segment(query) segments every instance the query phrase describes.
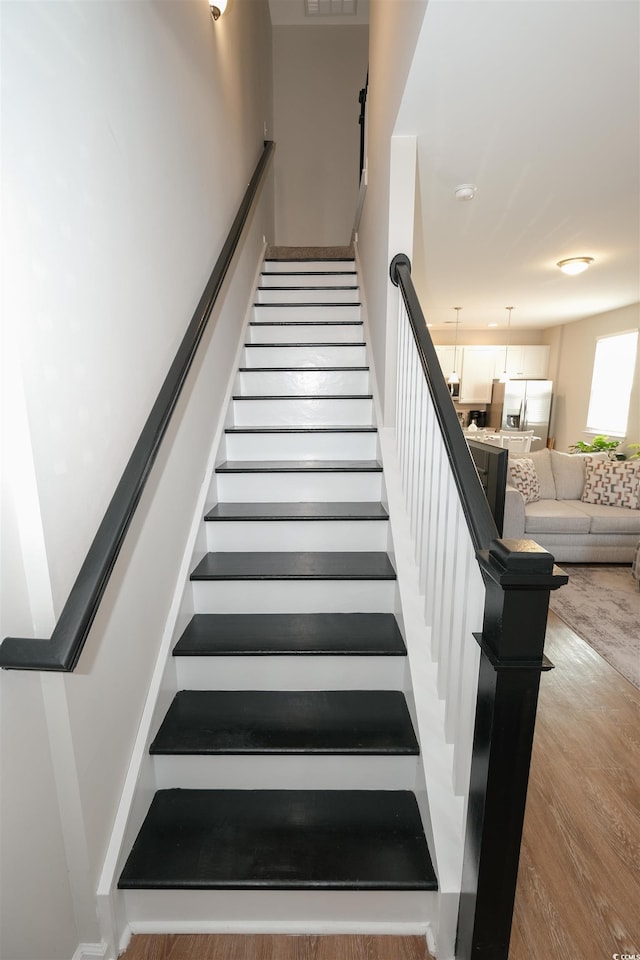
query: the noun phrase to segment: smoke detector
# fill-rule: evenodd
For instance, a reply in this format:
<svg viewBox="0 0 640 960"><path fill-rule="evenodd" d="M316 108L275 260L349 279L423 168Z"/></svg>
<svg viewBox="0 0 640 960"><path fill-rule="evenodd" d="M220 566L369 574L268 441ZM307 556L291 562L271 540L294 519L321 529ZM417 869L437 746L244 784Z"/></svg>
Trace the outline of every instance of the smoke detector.
<svg viewBox="0 0 640 960"><path fill-rule="evenodd" d="M472 200L475 196L477 187L473 184L460 184L455 189L455 197L457 200L466 201Z"/></svg>

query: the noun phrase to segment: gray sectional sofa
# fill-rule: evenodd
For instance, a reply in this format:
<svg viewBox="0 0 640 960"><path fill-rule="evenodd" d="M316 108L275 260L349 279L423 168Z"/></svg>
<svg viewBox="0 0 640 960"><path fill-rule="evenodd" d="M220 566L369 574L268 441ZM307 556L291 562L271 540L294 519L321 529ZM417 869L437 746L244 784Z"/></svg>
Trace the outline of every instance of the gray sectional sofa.
<svg viewBox="0 0 640 960"><path fill-rule="evenodd" d="M640 539L640 511L637 507L637 498L631 497L629 502L634 506L617 506L583 501L586 455L562 453L554 450L545 449L526 454L510 455L510 481L507 486L503 532L503 538L534 540L552 554L557 562L632 562ZM525 502L530 492L521 493L513 484L512 460L533 460L540 498ZM515 471L530 470L529 464L523 464ZM607 459L605 455L591 455L592 459ZM590 486L594 468L589 467ZM640 472L640 462L632 461L637 467ZM606 468L597 466L600 473Z"/></svg>

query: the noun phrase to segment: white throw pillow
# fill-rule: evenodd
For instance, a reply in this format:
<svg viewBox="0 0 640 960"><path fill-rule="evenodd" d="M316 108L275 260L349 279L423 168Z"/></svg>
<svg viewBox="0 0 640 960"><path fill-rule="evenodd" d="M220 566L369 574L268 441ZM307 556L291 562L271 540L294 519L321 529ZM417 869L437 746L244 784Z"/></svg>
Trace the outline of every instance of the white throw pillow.
<svg viewBox="0 0 640 960"><path fill-rule="evenodd" d="M510 460L508 465L509 481L523 496L526 503L534 502L540 500L540 487L536 470L533 460L529 458L517 458L519 459Z"/></svg>
<svg viewBox="0 0 640 960"><path fill-rule="evenodd" d="M585 457L585 480L582 501L587 503L623 507L638 509L640 502L640 461L622 461L600 460L590 457Z"/></svg>

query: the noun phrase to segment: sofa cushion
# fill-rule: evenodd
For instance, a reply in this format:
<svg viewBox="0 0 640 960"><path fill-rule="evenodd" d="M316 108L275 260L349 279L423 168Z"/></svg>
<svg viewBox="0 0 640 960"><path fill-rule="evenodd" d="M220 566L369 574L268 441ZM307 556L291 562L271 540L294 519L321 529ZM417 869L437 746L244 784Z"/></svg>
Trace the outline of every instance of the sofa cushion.
<svg viewBox="0 0 640 960"><path fill-rule="evenodd" d="M540 499L556 499L556 489L553 474L551 467L550 450L544 447L542 450L519 454L509 453L509 461L525 458L533 461L538 479L540 490Z"/></svg>
<svg viewBox="0 0 640 960"><path fill-rule="evenodd" d="M509 483L515 487L522 495L526 503L531 503L540 499L540 488L535 466L532 459L523 457L514 460L510 460L508 465L509 479Z"/></svg>
<svg viewBox="0 0 640 960"><path fill-rule="evenodd" d="M558 500L581 500L584 484L584 457L578 454L569 454L551 450L551 463L556 489L556 496Z"/></svg>
<svg viewBox="0 0 640 960"><path fill-rule="evenodd" d="M556 488L556 498L560 500L580 500L583 495L585 460L587 456L592 459L609 461L607 452L600 454L570 454L552 450L550 454L551 466Z"/></svg>
<svg viewBox="0 0 640 960"><path fill-rule="evenodd" d="M586 503L620 507L624 507L634 510L638 509L640 486L640 461L621 461L601 460L591 457L585 457L585 480L582 499Z"/></svg>
<svg viewBox="0 0 640 960"><path fill-rule="evenodd" d="M529 534L544 533L566 533L585 534L589 532L591 524L591 517L576 505L564 500L541 500L528 504L525 509L525 533Z"/></svg>
<svg viewBox="0 0 640 960"><path fill-rule="evenodd" d="M576 507L590 519L590 534L632 534L640 536L640 510L580 502Z"/></svg>

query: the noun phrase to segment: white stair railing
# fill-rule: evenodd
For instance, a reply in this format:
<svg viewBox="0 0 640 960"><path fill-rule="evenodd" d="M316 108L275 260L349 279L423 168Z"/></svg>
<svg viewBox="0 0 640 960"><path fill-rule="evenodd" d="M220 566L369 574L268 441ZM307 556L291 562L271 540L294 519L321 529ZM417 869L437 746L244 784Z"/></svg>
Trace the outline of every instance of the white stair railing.
<svg viewBox="0 0 640 960"><path fill-rule="evenodd" d="M419 570L419 586L425 597L425 621L431 629L431 655L438 665L438 693L445 703L445 730L447 741L454 746L454 789L459 796L468 790L480 649L468 639L482 628L485 588L476 557L476 550L462 507L460 497L404 302L399 297L395 430L399 465Z"/></svg>
<svg viewBox="0 0 640 960"><path fill-rule="evenodd" d="M391 262L390 276L402 295L398 298L395 432L399 465L420 583L425 599L425 621L431 640L431 656L437 663L438 694L445 702L445 736L454 749L453 789L465 799L465 836L455 956L461 960L507 960L540 676L552 666L543 654L549 594L569 579L554 565L553 557L532 541L502 540L450 397L412 280L410 260L400 253Z"/></svg>

